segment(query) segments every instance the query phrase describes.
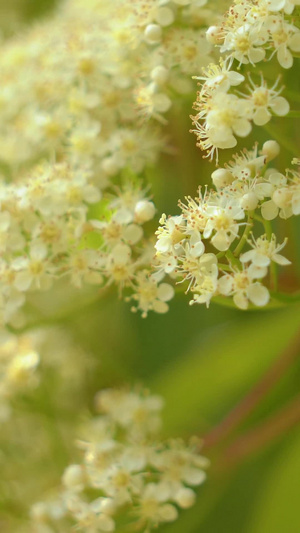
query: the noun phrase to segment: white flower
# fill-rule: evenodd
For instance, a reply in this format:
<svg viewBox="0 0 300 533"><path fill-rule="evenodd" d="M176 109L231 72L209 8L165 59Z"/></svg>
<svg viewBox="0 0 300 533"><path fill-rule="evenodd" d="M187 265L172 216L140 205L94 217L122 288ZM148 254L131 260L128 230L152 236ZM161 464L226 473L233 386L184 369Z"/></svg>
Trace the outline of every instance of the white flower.
<svg viewBox="0 0 300 533"><path fill-rule="evenodd" d="M221 277L218 282L218 289L221 294L227 296L233 296L233 300L236 306L241 309L247 309L248 307L249 301L256 306L261 307L265 306L268 303L270 296L267 288L259 282L253 280L257 277L257 271L253 272L249 269L245 269L242 271L237 271L232 274L233 275L227 274ZM266 269L259 274L263 277L266 273Z"/></svg>
<svg viewBox="0 0 300 533"><path fill-rule="evenodd" d="M226 52L230 52L231 56L244 65L248 63L254 64L263 60L266 53L263 47L266 42L268 42L268 34L266 30L257 31L256 27L247 23L237 28L235 31L229 31L226 36L223 44L220 49L221 53Z"/></svg>
<svg viewBox="0 0 300 533"><path fill-rule="evenodd" d="M227 92L231 86L236 86L243 82L245 78L243 75L231 69L232 64L232 60L228 62L220 62L220 65L210 64L202 69L203 75L201 76L195 76L192 78L203 81L201 92L205 93L210 92L218 91Z"/></svg>
<svg viewBox="0 0 300 533"><path fill-rule="evenodd" d="M238 204L233 201L223 198L215 205L211 205L207 207L206 211L208 218L203 234L203 238L210 238L211 242L216 249L220 251L224 251L228 249L235 238L237 238L240 224L237 221L244 219L245 215L243 209Z"/></svg>
<svg viewBox="0 0 300 533"><path fill-rule="evenodd" d="M28 257L20 257L14 260L11 267L16 271L16 274L14 284L17 289L21 291L26 291L33 287L42 290L46 290L51 286L52 280L48 264L47 253L47 247L44 245L32 245Z"/></svg>
<svg viewBox="0 0 300 533"><path fill-rule="evenodd" d="M173 252L179 244L185 237L184 233L182 232L183 226L183 216L175 216L167 218L164 213L161 217L160 221L159 221L162 227L159 227L156 233L157 237L157 241L155 245L157 252L162 253Z"/></svg>
<svg viewBox="0 0 300 533"><path fill-rule="evenodd" d="M174 521L178 517L178 512L175 506L165 502L168 500L168 491L166 491L164 487L154 483L149 483L145 488L141 496L139 508L138 512L141 519L150 524L156 526L161 523Z"/></svg>
<svg viewBox="0 0 300 533"><path fill-rule="evenodd" d="M267 123L271 119L271 115L270 111L274 112L276 115L283 116L289 112L290 107L287 100L279 95L281 91L276 90L279 81L279 77L274 85L269 90L264 79L262 78L260 86L256 86L249 77L251 85L250 89L251 93L249 99L253 107L253 120L255 124L261 126Z"/></svg>
<svg viewBox="0 0 300 533"><path fill-rule="evenodd" d="M170 285L166 283L158 284L154 276L149 275L148 271L141 271L136 274L134 282L134 292L131 298L137 303L132 309L133 311L140 310L142 311L142 318L146 317L149 310L152 310L158 313L166 313L169 308L167 302L173 298L174 294L174 288Z"/></svg>
<svg viewBox="0 0 300 533"><path fill-rule="evenodd" d="M272 261L280 265L285 266L292 263L287 259L278 253L280 251L283 249L287 242L286 238L283 243L277 246L276 240L276 236L272 233L271 240L268 240L266 235L264 235L255 240L253 236L253 242L250 243L253 249L249 251L244 253L240 256L240 260L242 263L251 262L256 266L260 267L264 267L268 266Z"/></svg>
<svg viewBox="0 0 300 533"><path fill-rule="evenodd" d="M293 64L293 57L292 52L300 52L300 32L298 28L292 25L285 22L280 18L278 18L277 22L273 24L273 26L271 29L272 40L273 40L272 46L274 47L274 51L276 51L277 59L281 67L287 69L291 68Z"/></svg>

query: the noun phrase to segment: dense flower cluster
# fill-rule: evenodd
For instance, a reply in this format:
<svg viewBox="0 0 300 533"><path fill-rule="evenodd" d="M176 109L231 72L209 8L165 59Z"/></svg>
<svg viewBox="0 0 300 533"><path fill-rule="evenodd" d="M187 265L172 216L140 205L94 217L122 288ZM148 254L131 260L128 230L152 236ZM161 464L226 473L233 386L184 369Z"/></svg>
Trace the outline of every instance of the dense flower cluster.
<svg viewBox="0 0 300 533"><path fill-rule="evenodd" d="M154 252L151 240L144 238L142 225L153 218L155 211L154 205L146 196L140 183L144 169L154 164L160 151L169 150L169 141L164 132L165 114L179 95L193 92L191 82L186 76L210 62L212 46L205 39L205 28L212 13L211 8L204 8L206 2L141 0L135 3L120 0L111 4L96 0L85 2L77 0L63 3L52 21L39 24L18 38L10 39L3 47L0 62L0 171L2 175L0 223L1 273L0 324L22 325L24 318L20 310L25 302L25 293L49 289L55 280L66 278L77 288L88 282L102 287L115 281L121 290L127 289L126 298L134 301L133 310L139 309L145 317L148 311L167 312L167 302L173 295L173 288L148 275Z"/></svg>
<svg viewBox="0 0 300 533"><path fill-rule="evenodd" d="M78 530L87 533L114 531L120 523L137 531L150 531L162 523L174 521L178 515L178 509L187 509L195 503L196 495L194 488L204 482L206 477L205 470L208 465L208 460L199 454L199 441L195 438L187 445L180 439L174 439L162 442L156 439L161 423L160 413L163 403L159 396L150 396L146 391L136 392L109 389L100 392L96 397L96 406L101 415L90 422L88 429L88 439L79 441L78 446L84 455L82 463L69 465L62 476L63 488L60 497L52 501L36 503L31 510L36 532L55 531L55 524L74 524Z"/></svg>
<svg viewBox="0 0 300 533"><path fill-rule="evenodd" d="M252 129L252 123L262 126L270 120L272 113L281 117L289 113L289 102L280 95L282 88L278 88L279 78L270 88L262 75L259 83L250 79L250 83L247 87L249 94L244 94L239 91L233 92L231 88L245 82L245 78L233 65L235 61L239 63L238 69L243 65L255 66L259 62L266 60L268 50L270 59L276 54L280 67L287 69L293 67L293 54L300 52L300 29L286 20L286 14L291 15L297 2L260 0L240 1L234 3L227 12L220 26L211 26L207 32L207 40L220 48L221 58L218 64L211 64L207 69L203 68L203 75L197 77L202 83L201 89L198 93L194 107L197 112L192 118L194 127L193 131L197 137L197 146L208 151L207 155L212 158L216 152L218 159L218 149L233 148L237 143L236 137L246 137Z"/></svg>
<svg viewBox="0 0 300 533"><path fill-rule="evenodd" d="M219 295L232 296L236 306L245 310L250 303L260 307L266 305L270 298L269 289L260 281L267 276L271 262L284 266L291 262L278 253L287 243L277 244L276 236L270 232L268 221L279 214L282 219L300 213L300 174L294 171L287 171L286 177L273 168L267 169L267 163L278 153L279 147L275 141L266 141L259 155L257 146L250 152L244 151L236 155L230 163L223 168L219 168L211 174L215 189L200 191L197 198L186 197L186 203L179 202L182 213L168 218L164 214L160 221L161 225L157 232L156 255L159 276L162 271L175 279L188 282L187 291L192 290L193 298L190 303L204 303L208 306L212 298ZM262 223L266 233L257 238L249 238L250 232ZM249 242L252 249L244 253L244 246ZM267 285L272 286L272 280L268 280ZM256 212L260 210L261 216Z"/></svg>
<svg viewBox="0 0 300 533"><path fill-rule="evenodd" d="M163 116L172 106L171 94L192 93L193 89L189 79L182 80L182 73L192 74L211 60L211 47L205 38L206 21L214 15L211 9L203 9L204 0L192 6L193 2L139 0L135 3L120 0L110 3L93 0L86 2L75 0L64 3L52 21L40 25L3 46L0 62L0 158L8 178L18 176L20 169L45 156L59 160L63 158L76 165L87 164L103 183L127 166L135 172L141 172L145 166L154 163L160 151L167 149L167 140L158 124L147 125L145 119L153 117L164 124ZM178 27L178 23L184 20L185 27Z"/></svg>
<svg viewBox="0 0 300 533"><path fill-rule="evenodd" d="M51 165L41 164L35 168L25 180L20 183L3 186L0 191L2 211L0 215L1 277L0 285L2 297L0 309L2 323L20 323L20 308L24 303L26 293L49 290L55 280L66 279L76 288L81 288L83 284L92 284L102 287L114 282L120 287L120 292L126 287L137 302L137 306L145 315L149 309L154 309L158 312L165 312L168 308L165 302L173 296L173 288L164 283L160 285L149 277L149 265L154 254L153 245L144 238L143 225L153 218L155 211L154 205L139 186L127 184L123 190L118 189L102 198L101 188L95 183L89 170L76 170L65 163Z"/></svg>

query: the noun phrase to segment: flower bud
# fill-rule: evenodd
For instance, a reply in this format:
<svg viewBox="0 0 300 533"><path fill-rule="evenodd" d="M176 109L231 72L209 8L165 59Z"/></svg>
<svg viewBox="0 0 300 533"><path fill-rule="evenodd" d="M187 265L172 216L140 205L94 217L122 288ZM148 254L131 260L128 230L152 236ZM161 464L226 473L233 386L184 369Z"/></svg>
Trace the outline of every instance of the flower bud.
<svg viewBox="0 0 300 533"><path fill-rule="evenodd" d="M249 192L244 195L243 196L241 200L241 206L243 209L252 211L252 210L256 209L256 208L258 204L258 200L256 196L253 192Z"/></svg>
<svg viewBox="0 0 300 533"><path fill-rule="evenodd" d="M157 12L155 18L157 23L164 27L168 26L174 22L175 17L173 11L168 7L160 7Z"/></svg>
<svg viewBox="0 0 300 533"><path fill-rule="evenodd" d="M192 489L188 488L182 488L177 492L175 500L176 502L181 508L186 509L194 505L196 497L195 493Z"/></svg>
<svg viewBox="0 0 300 533"><path fill-rule="evenodd" d="M118 172L120 168L113 157L108 157L104 159L103 160L101 164L102 170L109 176L114 176Z"/></svg>
<svg viewBox="0 0 300 533"><path fill-rule="evenodd" d="M211 177L214 184L216 188L222 188L226 186L231 184L234 179L233 175L227 170L223 168L219 168L212 173Z"/></svg>
<svg viewBox="0 0 300 533"><path fill-rule="evenodd" d="M272 140L271 140L264 142L261 153L266 156L266 162L268 162L274 159L280 152L280 146L277 141Z"/></svg>
<svg viewBox="0 0 300 533"><path fill-rule="evenodd" d="M135 212L135 221L141 224L146 222L150 220L154 217L155 212L155 208L154 203L148 200L142 200L136 203L134 214Z"/></svg>
<svg viewBox="0 0 300 533"><path fill-rule="evenodd" d="M211 44L220 44L223 40L220 34L220 28L216 26L210 26L206 32L206 40Z"/></svg>
<svg viewBox="0 0 300 533"><path fill-rule="evenodd" d="M162 30L160 26L156 24L149 24L145 29L144 33L146 41L150 44L154 44L158 43L161 39L162 34Z"/></svg>
<svg viewBox="0 0 300 533"><path fill-rule="evenodd" d="M161 85L165 84L168 78L169 74L169 73L165 66L159 65L158 66L154 68L151 72L151 78L156 84Z"/></svg>

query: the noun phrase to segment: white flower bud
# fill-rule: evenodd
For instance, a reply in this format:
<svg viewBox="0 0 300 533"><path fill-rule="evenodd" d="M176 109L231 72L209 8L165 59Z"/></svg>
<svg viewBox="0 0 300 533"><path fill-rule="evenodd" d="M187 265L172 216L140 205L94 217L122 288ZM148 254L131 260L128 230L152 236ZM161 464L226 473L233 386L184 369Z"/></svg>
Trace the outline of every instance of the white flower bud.
<svg viewBox="0 0 300 533"><path fill-rule="evenodd" d="M76 488L76 487L80 489L84 484L84 471L81 465L74 464L69 466L68 466L64 472L62 479L63 484L68 488L72 488L72 489Z"/></svg>
<svg viewBox="0 0 300 533"><path fill-rule="evenodd" d="M156 22L163 27L171 25L174 21L175 17L173 11L168 7L162 7L158 9L158 10L155 17Z"/></svg>
<svg viewBox="0 0 300 533"><path fill-rule="evenodd" d="M141 200L136 204L134 212L135 214L135 221L141 224L146 222L150 220L154 217L155 213L155 208L154 203L148 200Z"/></svg>
<svg viewBox="0 0 300 533"><path fill-rule="evenodd" d="M156 84L161 85L165 84L167 80L169 75L169 71L164 66L160 65L156 66L151 72L151 78Z"/></svg>
<svg viewBox="0 0 300 533"><path fill-rule="evenodd" d="M161 39L162 34L162 30L160 26L156 24L149 24L146 28L144 33L146 41L150 44L154 44L158 43Z"/></svg>
<svg viewBox="0 0 300 533"><path fill-rule="evenodd" d="M196 499L196 495L194 491L192 489L188 488L181 488L177 493L175 499L176 502L181 508L186 509L194 505Z"/></svg>
<svg viewBox="0 0 300 533"><path fill-rule="evenodd" d="M119 171L119 167L113 157L109 157L102 160L101 166L104 172L109 176L113 176Z"/></svg>
<svg viewBox="0 0 300 533"><path fill-rule="evenodd" d="M256 209L256 208L258 204L258 200L256 196L253 192L249 192L244 195L241 200L241 206L243 209L252 211L252 210Z"/></svg>
<svg viewBox="0 0 300 533"><path fill-rule="evenodd" d="M210 26L206 32L206 40L211 44L220 44L222 41L223 40L220 34L220 28L216 26Z"/></svg>
<svg viewBox="0 0 300 533"><path fill-rule="evenodd" d="M262 149L262 154L266 156L266 162L268 162L274 159L280 152L280 146L277 142L273 140L269 140L264 143Z"/></svg>
<svg viewBox="0 0 300 533"><path fill-rule="evenodd" d="M211 177L214 184L216 188L222 188L232 183L234 179L233 175L227 170L223 168L219 168L212 173Z"/></svg>

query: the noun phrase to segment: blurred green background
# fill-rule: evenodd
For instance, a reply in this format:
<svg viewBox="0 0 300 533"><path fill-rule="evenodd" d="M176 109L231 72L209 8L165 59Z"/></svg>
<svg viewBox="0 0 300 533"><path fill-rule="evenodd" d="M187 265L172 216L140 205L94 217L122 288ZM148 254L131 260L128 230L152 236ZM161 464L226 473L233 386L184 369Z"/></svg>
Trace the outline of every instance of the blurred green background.
<svg viewBox="0 0 300 533"><path fill-rule="evenodd" d="M100 300L59 321L82 351L81 358L81 374L78 387L66 382L57 393L55 369L42 363L43 381L33 397L19 399L20 415L4 433L0 463L2 469L0 495L0 525L3 532L21 531L22 521L27 519L29 504L41 498L41 493L57 483L65 465L76 460L74 444L78 414L93 409L93 397L100 388L141 382L155 393L161 393L166 400L164 433L168 436L204 435L226 415L254 385L287 345L299 328L299 303L275 310L243 312L212 304L209 310L201 306L188 307L188 297L180 295L171 303L169 314L162 316L150 314L146 321L130 312L128 304L118 301L114 290ZM192 510L182 512L178 522L158 529L164 533L300 533L299 495L300 463L300 427L295 427L257 450L235 466L222 469L217 466L223 451L211 453L212 465L208 480L200 489L197 504ZM187 101L185 110L182 105L174 109L169 125L179 151L175 157L164 156L159 167L150 172L154 196L159 212L176 213L177 199L188 194L195 195L198 184L208 182L212 169L195 148L195 138L189 134L191 101ZM300 362L298 358L271 392L231 437L231 441L263 422L299 394ZM54 7L54 0L0 0L0 18L3 37L7 37L40 17L46 16ZM299 271L299 224L290 219L286 224L291 235L285 255L295 257L294 265L282 282L289 289L297 284L296 278ZM272 120L272 133L275 138L285 128L285 133L295 140L295 121L287 118ZM258 138L246 139L249 148L254 142L270 138L270 133L261 130ZM299 80L289 72L289 87L298 92ZM291 156L288 150L281 155L282 168L288 166ZM61 316L66 300L71 310L71 298L65 292L61 297ZM22 423L22 412L27 414L26 423ZM73 379L71 373L65 379Z"/></svg>

